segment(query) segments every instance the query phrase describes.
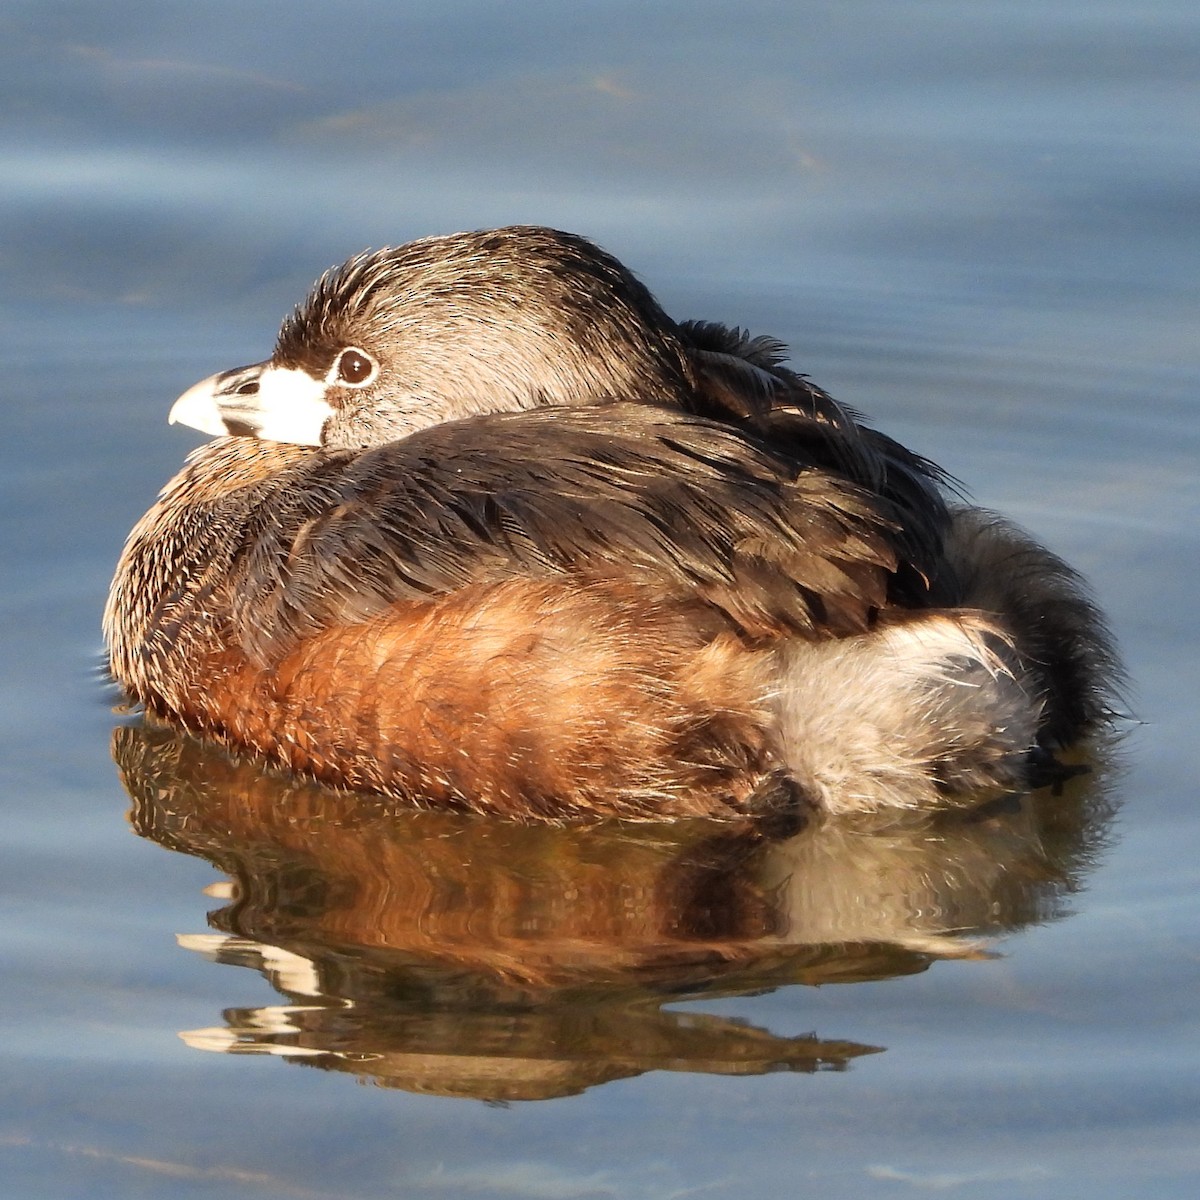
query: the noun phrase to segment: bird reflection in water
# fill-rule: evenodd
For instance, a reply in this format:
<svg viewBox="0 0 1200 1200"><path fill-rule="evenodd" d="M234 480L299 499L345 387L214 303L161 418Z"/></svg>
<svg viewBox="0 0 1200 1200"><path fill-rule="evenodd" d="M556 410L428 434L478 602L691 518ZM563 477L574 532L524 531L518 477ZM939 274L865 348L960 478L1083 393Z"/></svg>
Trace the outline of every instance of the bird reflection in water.
<svg viewBox="0 0 1200 1200"><path fill-rule="evenodd" d="M413 811L380 797L341 793L281 775L173 730L144 723L117 727L112 750L130 797L134 829L164 846L206 859L231 878L212 891L229 902L208 917L215 933L182 935L179 942L220 962L256 967L289 1002L282 1006L225 1010L223 1026L182 1034L193 1047L236 1053L270 1053L407 1090L501 1101L554 1097L656 1069L727 1074L835 1070L882 1047L826 1038L779 1036L735 1020L662 1007L686 999L752 994L783 985L877 980L920 972L938 959L986 956L980 939L1057 917L1104 844L1112 810L1100 771L1071 780L1056 794L1046 791L933 821L819 820L787 836L704 821L663 824L522 825L468 816Z"/></svg>

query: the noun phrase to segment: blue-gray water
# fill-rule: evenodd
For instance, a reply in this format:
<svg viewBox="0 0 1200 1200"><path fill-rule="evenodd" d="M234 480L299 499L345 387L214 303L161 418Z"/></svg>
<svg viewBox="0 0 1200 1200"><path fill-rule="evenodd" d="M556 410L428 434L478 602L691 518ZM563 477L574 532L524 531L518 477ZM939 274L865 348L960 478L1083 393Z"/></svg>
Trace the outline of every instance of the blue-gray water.
<svg viewBox="0 0 1200 1200"><path fill-rule="evenodd" d="M12 1197L760 1197L787 1196L1192 1197L1200 1185L1197 843L1200 485L1197 348L1200 190L1200 10L1185 2L661 4L113 3L9 3L0 12L0 270L4 357L2 464L3 1012L0 1190ZM674 315L736 322L787 339L799 367L1037 532L1091 577L1125 650L1137 717L1114 758L1062 795L942 833L862 831L750 852L694 830L556 836L342 810L305 791L289 794L113 714L99 672L98 616L122 537L197 439L164 423L169 402L199 376L266 355L278 323L320 270L364 246L513 221L546 223L590 234L636 269Z"/></svg>

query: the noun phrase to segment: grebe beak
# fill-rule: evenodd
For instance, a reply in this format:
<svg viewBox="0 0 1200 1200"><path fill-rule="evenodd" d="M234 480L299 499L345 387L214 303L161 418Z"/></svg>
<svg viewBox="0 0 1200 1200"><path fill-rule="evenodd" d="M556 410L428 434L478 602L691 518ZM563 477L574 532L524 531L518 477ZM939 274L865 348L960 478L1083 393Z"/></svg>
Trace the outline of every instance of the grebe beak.
<svg viewBox="0 0 1200 1200"><path fill-rule="evenodd" d="M179 423L214 436L250 436L276 441L319 446L324 425L334 411L325 398L326 384L300 369L279 367L267 361L222 372L198 382L181 395L169 412L169 424Z"/></svg>

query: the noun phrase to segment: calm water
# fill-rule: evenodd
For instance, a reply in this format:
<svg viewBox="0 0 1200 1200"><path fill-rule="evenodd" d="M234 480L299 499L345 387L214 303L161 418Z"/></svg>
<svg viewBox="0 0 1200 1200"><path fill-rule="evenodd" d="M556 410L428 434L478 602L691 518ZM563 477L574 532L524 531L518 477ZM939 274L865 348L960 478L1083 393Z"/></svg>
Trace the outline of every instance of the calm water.
<svg viewBox="0 0 1200 1200"><path fill-rule="evenodd" d="M1192 1197L1200 1186L1198 650L1193 598L1200 583L1200 417L1197 399L1200 14L1193 3L631 4L6 4L0 12L3 395L3 837L1 1193L15 1197L772 1197L777 1196ZM1139 724L1066 793L935 829L823 828L775 845L743 843L710 826L541 832L393 812L285 784L115 713L99 672L98 616L121 539L196 439L164 423L169 401L201 374L265 356L278 323L318 271L365 246L519 219L584 231L631 263L675 315L728 320L782 336L814 378L967 481L977 499L1013 514L1090 575L1125 648Z"/></svg>

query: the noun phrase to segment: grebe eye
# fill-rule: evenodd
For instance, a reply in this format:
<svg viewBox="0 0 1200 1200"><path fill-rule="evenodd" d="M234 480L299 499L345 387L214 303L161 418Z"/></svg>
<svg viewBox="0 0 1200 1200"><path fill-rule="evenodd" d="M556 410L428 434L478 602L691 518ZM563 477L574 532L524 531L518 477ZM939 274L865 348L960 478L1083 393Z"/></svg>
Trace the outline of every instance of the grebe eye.
<svg viewBox="0 0 1200 1200"><path fill-rule="evenodd" d="M359 349L351 347L342 351L335 362L334 373L336 380L341 383L358 386L368 382L376 373L376 364L371 358Z"/></svg>

